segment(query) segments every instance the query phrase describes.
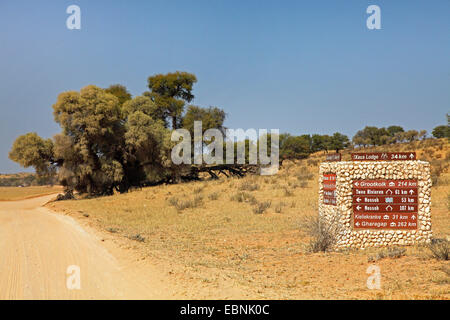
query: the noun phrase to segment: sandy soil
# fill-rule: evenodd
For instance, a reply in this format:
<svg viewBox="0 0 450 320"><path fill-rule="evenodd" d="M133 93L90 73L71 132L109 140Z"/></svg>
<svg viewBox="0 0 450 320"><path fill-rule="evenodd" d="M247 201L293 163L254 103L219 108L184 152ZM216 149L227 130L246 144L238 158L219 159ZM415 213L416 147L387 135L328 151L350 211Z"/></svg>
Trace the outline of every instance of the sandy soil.
<svg viewBox="0 0 450 320"><path fill-rule="evenodd" d="M54 197L54 194L38 198L0 203L0 299L163 299L176 297L176 292L169 289L168 283L160 271L152 268L146 262L145 266L119 248L105 246L104 241L92 232L88 232L70 217L56 214L41 206ZM66 283L70 276L67 272L67 268L72 265L80 266L81 289L68 289Z"/></svg>

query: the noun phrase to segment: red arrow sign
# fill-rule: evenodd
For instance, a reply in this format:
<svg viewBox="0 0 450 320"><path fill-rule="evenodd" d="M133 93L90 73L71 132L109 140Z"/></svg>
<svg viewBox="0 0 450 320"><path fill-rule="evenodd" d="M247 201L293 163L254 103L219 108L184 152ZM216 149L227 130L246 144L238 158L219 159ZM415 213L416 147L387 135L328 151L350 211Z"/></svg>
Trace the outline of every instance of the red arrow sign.
<svg viewBox="0 0 450 320"><path fill-rule="evenodd" d="M416 153L414 152L395 152L397 153L388 152L382 153L384 152L380 152L376 153L352 153L351 156L352 161L397 161L401 160L405 161L412 160L416 160Z"/></svg>
<svg viewBox="0 0 450 320"><path fill-rule="evenodd" d="M418 202L417 196L392 196L388 195L382 196L368 196L354 195L353 198L353 203L360 204L417 204Z"/></svg>
<svg viewBox="0 0 450 320"><path fill-rule="evenodd" d="M378 195L381 196L387 195L386 196L392 195L390 196L397 196L404 195L413 196L417 195L417 188L355 188L354 186L352 194L354 195L365 196L363 195L372 196Z"/></svg>
<svg viewBox="0 0 450 320"><path fill-rule="evenodd" d="M354 228L359 229L417 229L417 218L415 214L401 213L355 213L354 218Z"/></svg>
<svg viewBox="0 0 450 320"><path fill-rule="evenodd" d="M411 188L416 187L418 186L417 181L418 180L357 180L353 181L353 186L359 188L359 189L364 188L386 188L390 189L395 188Z"/></svg>
<svg viewBox="0 0 450 320"><path fill-rule="evenodd" d="M353 208L354 212L358 212L359 213L363 212L368 213L374 212L378 213L383 212L417 212L417 205L415 204L404 204L406 205L398 204L394 204L390 205L382 204L374 205L376 204L353 204Z"/></svg>

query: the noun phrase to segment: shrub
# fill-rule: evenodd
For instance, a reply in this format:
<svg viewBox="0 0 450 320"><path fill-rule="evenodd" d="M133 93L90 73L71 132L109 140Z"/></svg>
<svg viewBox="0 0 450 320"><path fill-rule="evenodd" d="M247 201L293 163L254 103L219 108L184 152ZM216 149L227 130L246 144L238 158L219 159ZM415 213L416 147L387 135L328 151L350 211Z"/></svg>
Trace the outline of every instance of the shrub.
<svg viewBox="0 0 450 320"><path fill-rule="evenodd" d="M74 195L72 190L67 190L63 193L65 194L58 194L56 200L56 201L69 200L75 199Z"/></svg>
<svg viewBox="0 0 450 320"><path fill-rule="evenodd" d="M254 204L257 202L255 197L252 195L246 192L238 192L233 195L232 195L230 199L233 201L242 202L251 202L249 203Z"/></svg>
<svg viewBox="0 0 450 320"><path fill-rule="evenodd" d="M308 185L307 181L304 181L300 182L299 186L300 188L304 188L308 187Z"/></svg>
<svg viewBox="0 0 450 320"><path fill-rule="evenodd" d="M258 184L248 180L247 180L240 184L239 190L246 191L254 191L259 189L259 185Z"/></svg>
<svg viewBox="0 0 450 320"><path fill-rule="evenodd" d="M449 247L450 242L446 239L432 239L431 243L427 245L427 247L430 251L432 257L438 260L445 260L445 261L449 260L449 256L450 246Z"/></svg>
<svg viewBox="0 0 450 320"><path fill-rule="evenodd" d="M179 199L175 197L172 197L168 199L169 204L173 206L177 206L177 205L179 201Z"/></svg>
<svg viewBox="0 0 450 320"><path fill-rule="evenodd" d="M286 187L282 188L284 189L284 194L287 198L288 197L294 196L294 192Z"/></svg>
<svg viewBox="0 0 450 320"><path fill-rule="evenodd" d="M129 237L132 241L133 240L140 242L144 242L145 240L146 239L139 234L137 234Z"/></svg>
<svg viewBox="0 0 450 320"><path fill-rule="evenodd" d="M283 209L283 208L286 204L283 202L279 202L275 207L274 209L276 213L281 213Z"/></svg>
<svg viewBox="0 0 450 320"><path fill-rule="evenodd" d="M300 182L304 181L308 181L313 179L314 177L315 176L311 173L309 171L307 167L301 167L298 172L297 178Z"/></svg>
<svg viewBox="0 0 450 320"><path fill-rule="evenodd" d="M293 188L294 189L300 186L299 185L299 184L295 182L289 181L288 182L288 186Z"/></svg>
<svg viewBox="0 0 450 320"><path fill-rule="evenodd" d="M379 252L374 256L370 256L368 259L369 262L372 262L380 260L386 258L391 258L396 259L394 258L399 258L405 255L406 251L406 249L405 248L395 247L390 247L385 250Z"/></svg>
<svg viewBox="0 0 450 320"><path fill-rule="evenodd" d="M270 201L257 202L253 208L253 212L256 214L261 214L265 212L271 205L271 201L269 200Z"/></svg>
<svg viewBox="0 0 450 320"><path fill-rule="evenodd" d="M301 229L312 238L309 243L307 249L310 252L324 252L331 251L335 246L340 229L338 222L340 217L336 216L330 221L326 221L324 217L317 215L313 216L308 216L303 219L300 224Z"/></svg>
<svg viewBox="0 0 450 320"><path fill-rule="evenodd" d="M216 192L209 194L208 197L210 200L217 200L219 197L219 193L217 192Z"/></svg>
<svg viewBox="0 0 450 320"><path fill-rule="evenodd" d="M201 185L199 186L194 188L193 190L194 194L196 194L200 193L205 189L206 185Z"/></svg>
<svg viewBox="0 0 450 320"><path fill-rule="evenodd" d="M178 211L181 211L190 208L195 208L201 206L203 202L203 197L200 195L196 196L195 196L193 200L181 200L175 197L173 197L168 200L170 205L174 206Z"/></svg>
<svg viewBox="0 0 450 320"><path fill-rule="evenodd" d="M319 160L317 159L308 159L307 162L308 165L311 166L317 166L319 162Z"/></svg>

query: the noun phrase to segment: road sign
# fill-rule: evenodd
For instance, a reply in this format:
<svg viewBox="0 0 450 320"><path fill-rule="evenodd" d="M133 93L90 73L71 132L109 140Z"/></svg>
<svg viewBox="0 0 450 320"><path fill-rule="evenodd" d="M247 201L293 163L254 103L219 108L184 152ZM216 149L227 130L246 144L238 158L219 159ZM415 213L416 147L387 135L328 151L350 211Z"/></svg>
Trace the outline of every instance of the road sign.
<svg viewBox="0 0 450 320"><path fill-rule="evenodd" d="M362 189L353 187L353 195L365 195L372 196L377 195L382 196L386 195L387 196L395 196L404 195L413 196L417 195L417 188L397 188L399 187L393 188L366 188Z"/></svg>
<svg viewBox="0 0 450 320"><path fill-rule="evenodd" d="M397 230L410 229L417 229L418 199L418 187L417 180L386 180L378 179L376 180L357 180L353 181L352 199L353 213L353 224L355 229L393 229Z"/></svg>
<svg viewBox="0 0 450 320"><path fill-rule="evenodd" d="M336 174L332 174L330 173L328 174L324 174L322 179L323 195L323 204L328 205L336 205Z"/></svg>
<svg viewBox="0 0 450 320"><path fill-rule="evenodd" d="M353 195L353 203L357 203L358 204L362 203L385 204L417 204L417 196L393 196L389 195L379 196L371 196Z"/></svg>
<svg viewBox="0 0 450 320"><path fill-rule="evenodd" d="M354 161L396 161L401 160L405 161L412 160L416 160L416 153L414 152L380 152L376 153L352 153L351 156L351 160Z"/></svg>
<svg viewBox="0 0 450 320"><path fill-rule="evenodd" d="M354 212L384 212L382 213L389 212L417 212L417 205L392 205L388 204L388 205L384 204L382 205L366 204L362 204L354 203L353 206Z"/></svg>
<svg viewBox="0 0 450 320"><path fill-rule="evenodd" d="M417 180L356 180L354 181L353 182L353 186L359 188L412 188L417 187Z"/></svg>
<svg viewBox="0 0 450 320"><path fill-rule="evenodd" d="M341 154L339 153L331 153L326 155L326 161L328 162L337 161L341 161Z"/></svg>
<svg viewBox="0 0 450 320"><path fill-rule="evenodd" d="M389 214L385 213L380 214L355 214L355 219L354 227L358 229L400 229L398 230L407 229L417 229L417 214L411 214L391 213Z"/></svg>
<svg viewBox="0 0 450 320"><path fill-rule="evenodd" d="M324 196L323 203L329 205L336 205L336 198L334 197L328 197Z"/></svg>

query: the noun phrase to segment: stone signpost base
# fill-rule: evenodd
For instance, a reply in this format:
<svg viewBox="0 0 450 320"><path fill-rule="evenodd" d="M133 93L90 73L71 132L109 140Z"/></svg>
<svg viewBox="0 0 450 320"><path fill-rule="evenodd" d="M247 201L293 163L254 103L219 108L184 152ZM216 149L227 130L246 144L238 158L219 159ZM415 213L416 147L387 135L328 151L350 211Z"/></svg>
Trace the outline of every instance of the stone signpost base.
<svg viewBox="0 0 450 320"><path fill-rule="evenodd" d="M326 222L334 224L336 233L336 248L355 247L353 248L383 247L391 245L410 245L420 243L429 243L432 237L431 220L431 188L430 165L427 161L397 161L325 162L321 164L319 174L319 214Z"/></svg>

